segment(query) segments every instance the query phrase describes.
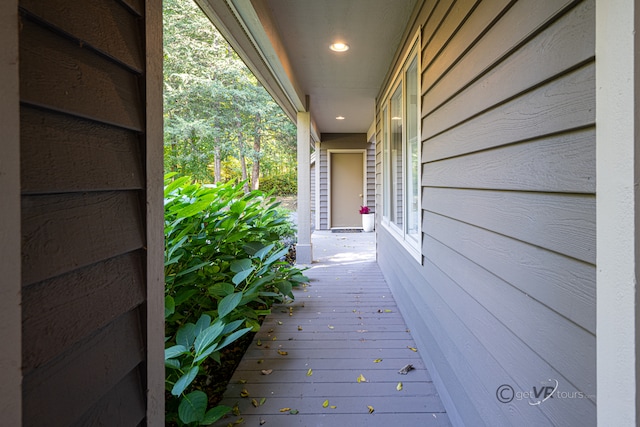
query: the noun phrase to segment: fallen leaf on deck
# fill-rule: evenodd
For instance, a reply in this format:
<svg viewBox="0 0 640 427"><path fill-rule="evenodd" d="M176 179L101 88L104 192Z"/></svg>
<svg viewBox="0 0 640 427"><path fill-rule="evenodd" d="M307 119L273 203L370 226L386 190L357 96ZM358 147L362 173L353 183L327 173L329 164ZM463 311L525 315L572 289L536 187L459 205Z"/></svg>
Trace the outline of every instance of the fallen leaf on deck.
<svg viewBox="0 0 640 427"><path fill-rule="evenodd" d="M283 412L287 412L291 410L291 408L287 408L289 407L285 408L282 408L278 411Z"/></svg>
<svg viewBox="0 0 640 427"><path fill-rule="evenodd" d="M294 409L288 412L293 415L296 415L300 412L296 409Z"/></svg>
<svg viewBox="0 0 640 427"><path fill-rule="evenodd" d="M358 383L365 382L367 381L365 377L364 377L361 373L357 379L357 381Z"/></svg>
<svg viewBox="0 0 640 427"><path fill-rule="evenodd" d="M240 412L238 404L236 403L232 409L232 413L236 416L239 416L240 414Z"/></svg>
<svg viewBox="0 0 640 427"><path fill-rule="evenodd" d="M252 399L251 402L251 403L254 407L258 407L259 405L257 400L256 399Z"/></svg>
<svg viewBox="0 0 640 427"><path fill-rule="evenodd" d="M403 385L402 382L399 382L397 385L396 389L398 390L396 391L401 391L403 389Z"/></svg>
<svg viewBox="0 0 640 427"><path fill-rule="evenodd" d="M288 352L280 350L278 350L278 354L282 355L283 356L289 355L288 354Z"/></svg>
<svg viewBox="0 0 640 427"><path fill-rule="evenodd" d="M247 380L243 379L239 379L238 382L239 384L243 384L247 383Z"/></svg>
<svg viewBox="0 0 640 427"><path fill-rule="evenodd" d="M389 309L385 309L384 312L386 313L390 313L393 311Z"/></svg>
<svg viewBox="0 0 640 427"><path fill-rule="evenodd" d="M278 321L277 323L278 325L282 325L284 323L282 321Z"/></svg>
<svg viewBox="0 0 640 427"><path fill-rule="evenodd" d="M328 325L329 330L330 329L334 329L334 326L330 325Z"/></svg>
<svg viewBox="0 0 640 427"><path fill-rule="evenodd" d="M322 405L323 408L327 408L329 405L329 400L325 400Z"/></svg>
<svg viewBox="0 0 640 427"><path fill-rule="evenodd" d="M262 375L269 375L274 371L271 369L267 370L261 370Z"/></svg>
<svg viewBox="0 0 640 427"><path fill-rule="evenodd" d="M331 409L335 409L338 407L335 405L331 405L330 407Z"/></svg>
<svg viewBox="0 0 640 427"><path fill-rule="evenodd" d="M368 405L367 407L369 411L369 414L372 414L374 412L374 408L372 406Z"/></svg>
<svg viewBox="0 0 640 427"><path fill-rule="evenodd" d="M383 359L376 359L375 358L374 363L378 363L382 362Z"/></svg>
<svg viewBox="0 0 640 427"><path fill-rule="evenodd" d="M408 346L407 348L414 352L417 352L418 351L417 348L412 347Z"/></svg>
<svg viewBox="0 0 640 427"><path fill-rule="evenodd" d="M416 369L412 366L414 365L408 364L406 365L397 372L400 374L406 375L410 370Z"/></svg>
<svg viewBox="0 0 640 427"><path fill-rule="evenodd" d="M259 403L260 406L264 405L265 401L266 403L266 398L265 397L261 398L261 399Z"/></svg>
<svg viewBox="0 0 640 427"><path fill-rule="evenodd" d="M266 420L262 419L260 419L259 423L260 425L264 425L266 422Z"/></svg>
<svg viewBox="0 0 640 427"><path fill-rule="evenodd" d="M304 329L300 326L298 326L298 331L302 331Z"/></svg>
<svg viewBox="0 0 640 427"><path fill-rule="evenodd" d="M308 376L312 376L313 373L311 368L309 368L306 375Z"/></svg>
<svg viewBox="0 0 640 427"><path fill-rule="evenodd" d="M262 344L261 340L258 340L256 343L257 346L261 346Z"/></svg>
<svg viewBox="0 0 640 427"><path fill-rule="evenodd" d="M262 364L264 361L265 360L261 359L257 361L258 364Z"/></svg>
<svg viewBox="0 0 640 427"><path fill-rule="evenodd" d="M247 388L243 388L240 393L240 396L243 398L247 398L249 396L249 392L245 389Z"/></svg>

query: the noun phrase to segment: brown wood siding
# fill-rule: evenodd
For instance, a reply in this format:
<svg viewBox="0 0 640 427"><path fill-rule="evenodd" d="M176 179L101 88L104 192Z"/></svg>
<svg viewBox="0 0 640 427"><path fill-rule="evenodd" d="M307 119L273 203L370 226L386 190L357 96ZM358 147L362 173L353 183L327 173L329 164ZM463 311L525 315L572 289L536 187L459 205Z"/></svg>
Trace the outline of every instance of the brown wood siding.
<svg viewBox="0 0 640 427"><path fill-rule="evenodd" d="M406 52L411 37L421 27L422 201L422 265L414 262L386 229L379 230L378 259L411 329L423 331L415 336L454 423L470 425L592 425L596 424L595 295L596 260L595 135L595 1L591 0L499 0L488 2L469 0L425 1L403 47ZM560 392L584 394L584 398L555 399L553 404L529 405L527 398L503 404L496 399L496 389L504 383L526 393L549 379L558 380ZM380 119L382 105L378 105L377 181L382 183ZM376 192L381 210L382 187L378 184Z"/></svg>
<svg viewBox="0 0 640 427"><path fill-rule="evenodd" d="M140 425L145 420L145 343L144 324L146 292L145 170L144 1L122 2L106 0L40 2L32 0L21 0L20 6L21 183L22 201L22 240L23 426L108 425Z"/></svg>

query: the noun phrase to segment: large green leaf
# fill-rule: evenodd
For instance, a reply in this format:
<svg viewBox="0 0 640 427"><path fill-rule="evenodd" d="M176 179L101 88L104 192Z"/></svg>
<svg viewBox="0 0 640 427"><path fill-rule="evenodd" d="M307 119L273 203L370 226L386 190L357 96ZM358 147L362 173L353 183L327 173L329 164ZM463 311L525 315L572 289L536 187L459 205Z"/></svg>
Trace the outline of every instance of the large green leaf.
<svg viewBox="0 0 640 427"><path fill-rule="evenodd" d="M203 392L199 390L196 390L184 396L178 408L178 414L180 419L183 423L188 424L196 422L200 424L204 419L208 401L207 395Z"/></svg>
<svg viewBox="0 0 640 427"><path fill-rule="evenodd" d="M243 281L252 273L253 269L253 267L249 270L242 271L238 273L232 278L232 282L236 285L238 285Z"/></svg>
<svg viewBox="0 0 640 427"><path fill-rule="evenodd" d="M182 325L178 331L176 335L176 343L185 347L186 348L191 348L195 339L197 335L195 331L196 327L193 323L187 323Z"/></svg>
<svg viewBox="0 0 640 427"><path fill-rule="evenodd" d="M218 308L218 314L220 318L224 317L235 309L241 301L243 295L240 291L239 293L235 293L228 295L222 299L219 303Z"/></svg>
<svg viewBox="0 0 640 427"><path fill-rule="evenodd" d="M217 346L216 350L218 351L222 349L228 345L232 343L251 330L253 328L246 328L239 330L224 338L224 340Z"/></svg>
<svg viewBox="0 0 640 427"><path fill-rule="evenodd" d="M200 332L196 338L194 344L194 348L196 353L196 357L198 356L209 346L217 339L219 338L224 328L224 324L219 321L209 327Z"/></svg>
<svg viewBox="0 0 640 427"><path fill-rule="evenodd" d="M224 405L220 405L213 408L206 412L204 419L200 423L200 425L208 425L212 424L220 419L225 415L232 410L232 408Z"/></svg>
<svg viewBox="0 0 640 427"><path fill-rule="evenodd" d="M166 295L168 296L165 296L165 306L164 317L165 319L169 316L175 312L175 303L174 299L170 296Z"/></svg>
<svg viewBox="0 0 640 427"><path fill-rule="evenodd" d="M249 258L245 258L243 259L238 259L231 262L230 268L232 272L236 273L252 269L252 262Z"/></svg>
<svg viewBox="0 0 640 427"><path fill-rule="evenodd" d="M185 346L181 345L175 345L166 349L165 350L165 360L174 358L188 352L188 350Z"/></svg>
<svg viewBox="0 0 640 427"><path fill-rule="evenodd" d="M272 250L275 245L275 244L272 243L272 244L265 246L261 249L257 251L254 255L254 257L258 258L261 260L263 260L266 255Z"/></svg>
<svg viewBox="0 0 640 427"><path fill-rule="evenodd" d="M183 393L187 386L188 387L198 374L199 368L198 366L193 366L182 376L179 379L175 384L171 391L174 396L178 396Z"/></svg>

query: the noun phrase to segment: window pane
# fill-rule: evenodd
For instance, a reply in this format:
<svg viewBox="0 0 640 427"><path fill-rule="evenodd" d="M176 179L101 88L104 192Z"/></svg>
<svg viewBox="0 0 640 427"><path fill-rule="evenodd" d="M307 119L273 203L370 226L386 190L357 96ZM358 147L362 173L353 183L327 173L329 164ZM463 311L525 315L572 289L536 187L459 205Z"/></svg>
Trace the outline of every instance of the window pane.
<svg viewBox="0 0 640 427"><path fill-rule="evenodd" d="M417 56L413 60L406 72L406 135L407 139L406 152L406 226L405 231L407 235L415 240L419 239L418 235L420 224L419 193L420 189L419 174L420 161L419 156L419 146L418 87Z"/></svg>
<svg viewBox="0 0 640 427"><path fill-rule="evenodd" d="M390 215L390 220L402 228L403 222L403 167L402 114L402 86L400 84L391 98L391 108L390 113L391 117L390 130L390 147L391 151L390 160L390 176L391 180L390 191L391 210Z"/></svg>
<svg viewBox="0 0 640 427"><path fill-rule="evenodd" d="M389 218L390 206L390 187L391 183L390 176L390 152L388 131L389 127L388 123L389 119L388 114L388 110L385 106L382 113L382 129L383 151L383 215L385 218Z"/></svg>

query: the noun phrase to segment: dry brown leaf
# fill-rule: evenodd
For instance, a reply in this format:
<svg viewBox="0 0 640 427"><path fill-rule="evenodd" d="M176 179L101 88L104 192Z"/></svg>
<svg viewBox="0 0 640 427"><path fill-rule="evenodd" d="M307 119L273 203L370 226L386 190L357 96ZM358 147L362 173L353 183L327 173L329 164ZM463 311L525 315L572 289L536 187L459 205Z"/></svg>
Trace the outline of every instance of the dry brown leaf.
<svg viewBox="0 0 640 427"><path fill-rule="evenodd" d="M256 399L252 399L251 402L251 403L254 407L258 407L259 405L257 400Z"/></svg>
<svg viewBox="0 0 640 427"><path fill-rule="evenodd" d="M243 398L247 398L249 396L249 392L245 389L247 388L243 388L240 393L240 396Z"/></svg>
<svg viewBox="0 0 640 427"><path fill-rule="evenodd" d="M304 329L300 326L298 326L298 331L302 331Z"/></svg>
<svg viewBox="0 0 640 427"><path fill-rule="evenodd" d="M280 350L278 350L278 354L282 355L283 356L289 355L288 354L288 352Z"/></svg>
<svg viewBox="0 0 640 427"><path fill-rule="evenodd" d="M261 370L261 374L264 375L269 375L274 371L271 369L267 370Z"/></svg>

